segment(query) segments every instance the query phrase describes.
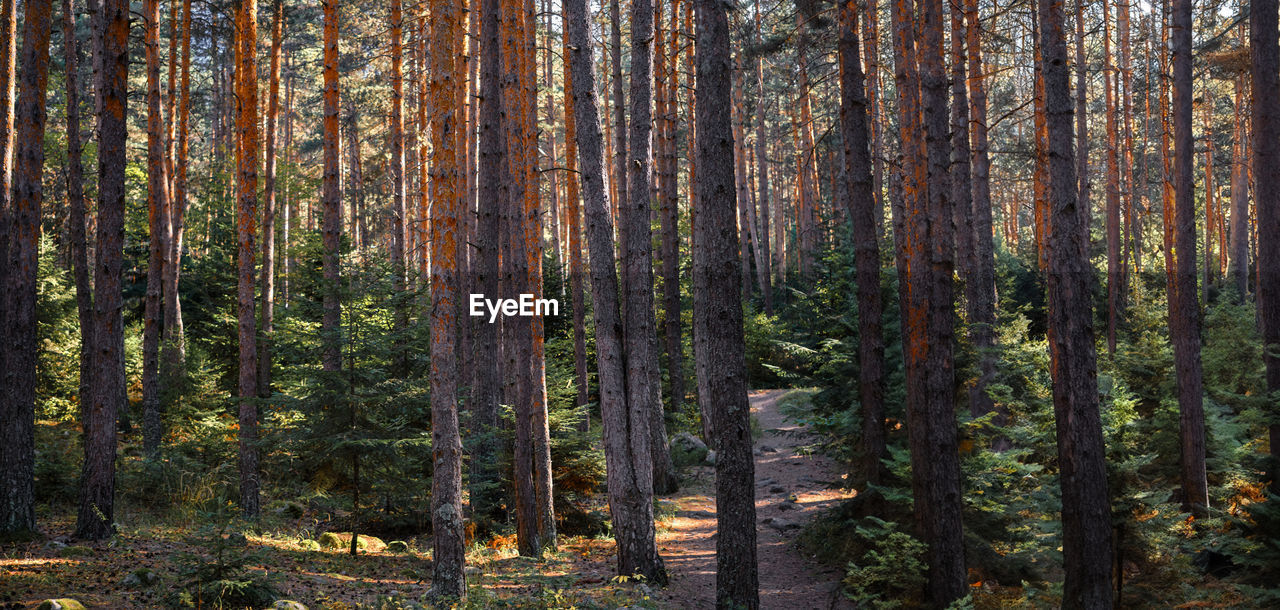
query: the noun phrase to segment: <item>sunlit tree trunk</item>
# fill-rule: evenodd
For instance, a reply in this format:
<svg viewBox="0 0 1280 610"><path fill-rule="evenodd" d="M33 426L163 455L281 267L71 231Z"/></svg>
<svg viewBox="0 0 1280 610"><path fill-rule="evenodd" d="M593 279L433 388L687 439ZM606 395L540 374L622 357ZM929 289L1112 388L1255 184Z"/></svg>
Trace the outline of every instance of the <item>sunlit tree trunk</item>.
<svg viewBox="0 0 1280 610"><path fill-rule="evenodd" d="M391 0L389 14L391 42L390 158L389 162L392 196L391 206L392 224L391 247L392 291L399 296L406 290L406 249L407 245L406 224L406 201L404 131L404 92L402 70L402 46L403 16L401 0ZM410 322L407 303L401 299L394 313L394 330L396 336L394 356L396 372L402 376L407 373L408 363L404 336ZM444 41L433 31L433 38L438 41ZM457 79L458 75L450 74L449 79ZM449 42L438 46L450 47ZM441 8L451 11L451 6Z"/></svg>
<svg viewBox="0 0 1280 610"><path fill-rule="evenodd" d="M3 252L5 329L8 338L0 356L3 384L0 394L0 441L0 471L5 472L5 486L0 495L0 533L20 534L36 530L34 477L35 457L34 424L38 351L36 303L43 192L42 179L45 157L44 144L52 6L50 0L26 0L17 100L14 110L16 133L12 179L13 189L7 211L9 231L7 250Z"/></svg>
<svg viewBox="0 0 1280 610"><path fill-rule="evenodd" d="M12 190L13 148L15 143L14 112L16 80L17 40L17 25L18 21L17 0L0 0L0 49L0 258L7 252Z"/></svg>
<svg viewBox="0 0 1280 610"><path fill-rule="evenodd" d="M239 145L238 149L237 210L239 287L238 292L239 346L239 445L241 508L246 517L255 518L259 515L259 455L257 427L258 415L255 399L258 393L254 274L256 252L255 239L257 228L257 181L259 166L259 143L258 86L256 57L257 39L257 13L256 0L243 0L238 13L237 80L237 101L239 108L237 126Z"/></svg>
<svg viewBox="0 0 1280 610"><path fill-rule="evenodd" d="M563 5L569 37L580 175L585 202L597 353L597 367L607 469L607 486L618 554L617 568L620 575L642 575L650 582L661 585L667 582L666 572L656 547L653 508L652 471L648 412L628 407L625 389L625 368L621 336L622 321L612 239L612 221L605 181L604 160L591 39L585 0L566 0Z"/></svg>
<svg viewBox="0 0 1280 610"><path fill-rule="evenodd" d="M1105 449L1100 422L1088 255L1080 232L1088 229L1081 221L1072 136L1072 101L1070 97L1062 0L1039 0L1038 6L1045 87L1050 171L1050 265L1047 277L1050 352L1062 503L1064 577L1063 606L1077 608L1111 608L1112 530L1106 478Z"/></svg>
<svg viewBox="0 0 1280 610"><path fill-rule="evenodd" d="M666 80L660 113L661 117L663 147L659 180L659 213L661 237L662 287L664 349L670 391L669 410L679 412L686 393L685 385L680 282L680 250L678 176L678 166L676 154L676 137L680 80L677 34L679 29L680 0L673 0L672 5L668 48L671 52L666 61Z"/></svg>
<svg viewBox="0 0 1280 610"><path fill-rule="evenodd" d="M190 60L191 14L190 0L183 0L180 51L180 71L179 90L170 94L178 96L176 117L169 116L176 138L171 165L173 169L172 184L169 201L169 240L164 267L163 289L164 307L164 332L161 350L161 377L167 388L173 389L180 385L185 375L185 342L181 303L178 288L181 275L181 262L185 228L185 215L187 204L187 161L189 141L188 129L190 106Z"/></svg>
<svg viewBox="0 0 1280 610"><path fill-rule="evenodd" d="M124 231L129 3L124 0L103 0L98 37L102 67L97 94L100 98L98 150L98 193L94 289L94 340L93 376L90 384L91 402L82 407L85 455L80 482L80 501L74 537L103 540L114 532L114 506L117 416L126 406L125 381L123 373L124 354L122 280Z"/></svg>
<svg viewBox="0 0 1280 610"><path fill-rule="evenodd" d="M462 505L462 450L457 414L458 359L453 345L457 334L457 249L458 215L465 185L460 179L457 130L464 124L457 106L460 68L453 42L462 26L460 0L432 0L430 75L432 156L431 161L430 192L432 202L431 231L431 387L433 472L432 483L433 595L460 600L467 594L463 569L465 558ZM398 54L399 1L392 0L393 53ZM393 127L398 122L397 111L393 110ZM404 207L402 191L399 206Z"/></svg>
<svg viewBox="0 0 1280 610"><path fill-rule="evenodd" d="M336 375L341 369L341 337L340 266L339 253L342 229L342 213L340 173L338 47L338 19L337 0L324 0L323 5L323 94L324 106L322 130L323 134L323 170L321 199L323 222L322 236L324 289L322 327L321 332L323 369L327 374Z"/></svg>
<svg viewBox="0 0 1280 610"><path fill-rule="evenodd" d="M165 217L169 209L169 195L162 109L159 46L160 17L159 0L146 0L143 5L146 72L147 126L147 172L148 178L147 201L149 233L149 252L144 313L142 390L144 453L150 461L158 458L162 429L159 380L159 352L161 332L162 294L165 255L169 248L169 223Z"/></svg>
<svg viewBox="0 0 1280 610"><path fill-rule="evenodd" d="M273 359L276 264L275 230L277 175L277 147L281 42L283 29L283 0L274 0L271 50L269 62L270 77L268 85L268 102L266 120L265 168L262 243L263 258L261 267L262 299L258 363L258 395L264 398L271 397L272 363Z"/></svg>
<svg viewBox="0 0 1280 610"><path fill-rule="evenodd" d="M754 60L754 67L757 95L755 130L755 154L759 223L760 229L758 240L764 264L758 271L762 278L762 289L766 315L772 316L774 312L773 291L773 270L771 246L771 212L770 182L765 131L765 102L767 98L764 83L763 56L757 55ZM761 6L756 4L754 14L754 41L759 45L761 36Z"/></svg>
<svg viewBox="0 0 1280 610"><path fill-rule="evenodd" d="M1118 114L1113 83L1116 77L1111 41L1111 13L1109 0L1103 0L1104 26L1103 51L1105 61L1104 76L1106 139L1106 163L1107 171L1105 221L1107 252L1107 321L1107 338L1108 352L1114 356L1117 340L1116 336L1121 298L1122 285L1120 191L1120 178L1118 130Z"/></svg>

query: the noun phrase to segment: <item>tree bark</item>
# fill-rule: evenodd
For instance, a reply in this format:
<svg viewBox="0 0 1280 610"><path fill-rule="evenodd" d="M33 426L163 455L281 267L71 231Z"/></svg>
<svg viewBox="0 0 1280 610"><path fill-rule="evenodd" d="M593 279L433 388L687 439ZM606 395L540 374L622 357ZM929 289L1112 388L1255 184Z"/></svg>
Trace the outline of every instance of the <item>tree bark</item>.
<svg viewBox="0 0 1280 610"><path fill-rule="evenodd" d="M433 471L431 499L434 559L432 594L440 597L461 600L467 595L463 570L465 559L462 504L462 449L457 417L458 358L454 348L457 332L457 237L459 204L462 200L457 148L461 109L457 107L457 87L461 84L453 40L461 28L459 0L432 0L430 75L432 146L430 192L432 202L431 235L431 387ZM392 0L393 54L398 54L399 1ZM399 112L393 108L393 130L398 129ZM399 207L403 208L403 183L398 188ZM403 153L399 145L393 143L393 156ZM398 65L393 68L393 76L398 77ZM393 105L400 104L397 91Z"/></svg>
<svg viewBox="0 0 1280 610"><path fill-rule="evenodd" d="M876 199L873 189L867 102L864 90L865 81L859 56L857 3L852 0L846 0L841 7L839 48L840 58L841 107L840 111L844 169L847 186L845 204L853 232L858 304L859 338L859 396L861 415L863 473L869 483L878 484L882 479L881 459L886 455L884 419L884 342L881 328L883 307L880 292L880 260L878 240L880 228L875 215Z"/></svg>
<svg viewBox="0 0 1280 610"><path fill-rule="evenodd" d="M188 130L190 106L190 60L191 14L190 0L183 0L180 50L181 77L175 129L177 141L173 154L173 188L170 193L169 240L165 263L162 291L164 300L164 331L161 349L161 379L166 388L179 388L185 379L185 342L181 303L178 289L180 278L187 190L187 161L189 141Z"/></svg>
<svg viewBox="0 0 1280 610"><path fill-rule="evenodd" d="M583 286L582 236L576 127L574 89L572 77L572 57L568 29L564 28L562 54L564 64L563 71L566 162L567 169L566 186L569 270L572 304L574 314L573 331L575 377L577 389L575 407L584 410L579 423L579 430L585 432L590 427L590 414L585 410L589 400L589 381L586 358L585 325L585 307Z"/></svg>
<svg viewBox="0 0 1280 610"><path fill-rule="evenodd" d="M667 581L666 572L656 547L653 511L652 471L648 412L628 407L621 335L623 321L619 309L619 295L614 263L611 213L605 184L604 161L590 33L585 0L566 0L564 9L569 36L580 174L586 208L587 230L597 347L597 366L607 469L607 485L618 553L618 574L623 575L641 574L650 582L662 585Z"/></svg>
<svg viewBox="0 0 1280 610"><path fill-rule="evenodd" d="M237 193L238 260L239 378L238 384L239 408L239 445L241 508L247 518L255 519L259 514L259 455L257 427L258 411L255 400L258 394L254 275L256 254L255 241L257 229L257 182L259 166L260 125L258 112L257 45L257 0L242 0L238 15L237 78L237 100L239 107L237 125L239 143Z"/></svg>
<svg viewBox="0 0 1280 610"><path fill-rule="evenodd" d="M1107 342L1109 354L1114 357L1117 340L1116 334L1121 303L1122 277L1121 248L1120 185L1118 115L1113 84L1116 78L1111 45L1111 19L1110 2L1104 0L1104 29L1103 52L1105 58L1104 79L1107 150L1106 155L1107 176L1106 193L1106 207L1107 279L1107 299L1108 307Z"/></svg>
<svg viewBox="0 0 1280 610"><path fill-rule="evenodd" d="M1176 229L1173 238L1176 291L1170 297L1170 327L1175 359L1180 417L1182 503L1184 509L1202 517L1207 514L1208 498L1205 458L1205 419L1203 407L1203 379L1200 353L1201 341L1200 315L1197 298L1196 214L1193 173L1195 152L1192 130L1192 0L1173 0L1172 39L1174 88L1175 214Z"/></svg>
<svg viewBox="0 0 1280 610"><path fill-rule="evenodd" d="M337 0L324 0L323 5L323 83L324 87L323 144L323 172L321 201L323 209L323 272L324 278L322 327L321 332L323 370L332 377L341 372L341 353L340 250L342 227L342 214L340 174L338 48L338 19ZM330 384L337 379L329 379Z"/></svg>
<svg viewBox="0 0 1280 610"><path fill-rule="evenodd" d="M149 253L144 312L142 394L144 453L149 460L158 460L163 427L160 400L159 352L161 332L162 288L165 256L169 249L169 223L166 217L170 208L164 132L165 123L162 111L159 46L160 17L159 0L145 0L143 5L147 98L147 166L148 182L147 197L149 232Z"/></svg>
<svg viewBox="0 0 1280 610"><path fill-rule="evenodd" d="M632 409L642 409L648 415L654 493L663 494L675 492L677 483L666 437L662 402L653 384L657 358L653 340L656 330L654 309L650 217L652 174L652 104L653 92L652 57L655 26L652 0L633 0L631 13L630 116L626 186L628 200L619 223L627 227L622 233L624 258L622 262L624 281L625 348L627 401Z"/></svg>
<svg viewBox="0 0 1280 610"><path fill-rule="evenodd" d="M1 430L0 471L5 473L5 487L0 496L0 534L22 534L36 530L34 480L35 452L34 425L37 362L39 354L37 340L37 277L41 229L42 183L45 155L43 146L47 118L46 105L52 6L50 0L27 0L25 9L17 101L14 111L16 132L11 199L7 210L9 230L7 249L4 253L5 275L5 332L11 337L0 358L4 383L0 395Z"/></svg>
<svg viewBox="0 0 1280 610"><path fill-rule="evenodd" d="M272 36L269 65L268 101L266 123L265 171L262 237L262 304L259 345L257 390L260 397L267 398L271 397L272 363L273 359L276 264L275 230L277 175L277 137L278 129L281 46L283 31L283 0L273 0L273 13Z"/></svg>
<svg viewBox="0 0 1280 610"><path fill-rule="evenodd" d="M923 382L917 389L917 411L908 410L913 461L913 484L917 520L930 547L928 597L933 603L942 605L964 596L967 587L962 536L960 479L953 397L954 373L954 305L953 290L954 256L953 203L948 192L950 149L948 138L947 85L943 39L943 0L926 0L920 5L922 39L919 50L920 89L927 168L927 196L918 200L920 214L911 214L909 222L918 222L917 234L924 239L917 245L922 259L919 288L925 293L924 308L908 310L908 317L922 314L923 326L911 329L922 343L913 347ZM929 463L925 469L927 480L914 472L924 460Z"/></svg>
<svg viewBox="0 0 1280 610"><path fill-rule="evenodd" d="M93 332L93 377L90 383L92 402L82 407L85 453L80 484L80 503L74 537L94 540L108 538L114 531L114 506L117 416L126 406L122 305L122 271L124 232L129 4L126 0L103 0L98 37L102 67L98 92L100 107L98 149L98 194L94 285L95 291Z"/></svg>
<svg viewBox="0 0 1280 610"><path fill-rule="evenodd" d="M981 53L981 31L978 0L966 0L965 7L970 113L972 192L972 223L975 272L966 282L970 339L979 359L979 377L969 392L970 413L977 417L995 409L995 403L986 390L996 376L997 357L995 353L996 293L994 259L993 226L988 141L986 73ZM1001 426L1007 418L1003 411L997 416L996 423Z"/></svg>
<svg viewBox="0 0 1280 610"><path fill-rule="evenodd" d="M714 0L696 0L697 26L696 67L697 128L696 151L700 175L697 184L699 205L693 218L694 340L699 400L711 416L712 444L717 453L716 465L716 604L718 608L759 608L754 467L747 386L737 239L734 218L736 206L734 149L733 132L730 117L732 67L730 53L730 32L725 5Z"/></svg>
<svg viewBox="0 0 1280 610"><path fill-rule="evenodd" d="M1275 178L1280 170L1280 49L1277 45L1277 2L1273 0L1255 0L1250 11L1250 37L1253 104L1251 120L1254 149L1253 172L1255 183L1258 242L1258 306L1264 342L1270 349L1264 358L1268 392L1280 391L1280 353L1275 348L1280 342L1280 183ZM1272 493L1280 493L1280 425L1272 422L1269 431L1272 462L1270 476Z"/></svg>
<svg viewBox="0 0 1280 610"><path fill-rule="evenodd" d="M1050 267L1047 276L1050 351L1062 501L1064 576L1063 606L1079 608L1110 608L1112 604L1111 574L1112 532L1106 477L1105 450L1099 413L1089 263L1080 232L1088 230L1078 211L1079 193L1072 139L1072 101L1070 97L1062 0L1038 0L1048 139L1050 211Z"/></svg>
<svg viewBox="0 0 1280 610"><path fill-rule="evenodd" d="M7 256L12 190L12 176L15 139L14 122L14 108L17 77L17 27L18 19L17 0L0 0L0 32L4 33L0 37L0 257Z"/></svg>
<svg viewBox="0 0 1280 610"><path fill-rule="evenodd" d="M473 270L476 291L494 299L499 293L499 236L502 231L500 214L509 188L510 176L502 123L503 93L501 85L502 48L500 44L500 0L481 0L480 23L480 81L478 151L478 217ZM471 474L470 504L474 519L496 519L503 492L495 488L498 477L497 450L498 416L503 384L499 375L499 324L477 316L473 331L476 359L471 407Z"/></svg>
<svg viewBox="0 0 1280 610"><path fill-rule="evenodd" d="M1246 123L1248 114L1245 108L1245 75L1238 75L1234 83L1234 102L1235 122L1233 132L1233 159L1231 177L1231 200L1229 274L1237 290L1239 302L1243 303L1247 300L1249 279L1249 221L1248 214L1249 194L1249 168L1251 161L1248 154L1248 127Z"/></svg>
<svg viewBox="0 0 1280 610"><path fill-rule="evenodd" d="M80 122L79 59L79 42L76 35L76 21L72 0L62 0L62 31L64 43L66 102L67 154L67 192L71 240L70 247L77 301L77 311L81 337L80 362L79 400L82 407L91 403L90 381L92 377L92 360L94 356L93 299L87 244L83 165Z"/></svg>
<svg viewBox="0 0 1280 610"><path fill-rule="evenodd" d="M391 0L389 14L391 42L390 159L389 164L392 193L391 212L392 216L391 257L393 293L402 294L406 288L406 214L405 153L403 108L404 104L404 92L402 72L402 44L403 16L401 0ZM409 325L409 313L406 302L401 300L394 310L394 331L396 335L394 358L397 374L404 375L408 373L408 357L403 336ZM443 32L433 30L432 37L438 46L448 47L453 46L439 36L452 35L453 31ZM453 2L447 5L432 3L450 14L447 18L458 19L452 12ZM448 92L457 96L451 81L459 75L449 74ZM451 106L432 106L439 112ZM455 223L458 215L455 209L454 213ZM437 102L433 94L432 105ZM456 130L458 125L450 125Z"/></svg>

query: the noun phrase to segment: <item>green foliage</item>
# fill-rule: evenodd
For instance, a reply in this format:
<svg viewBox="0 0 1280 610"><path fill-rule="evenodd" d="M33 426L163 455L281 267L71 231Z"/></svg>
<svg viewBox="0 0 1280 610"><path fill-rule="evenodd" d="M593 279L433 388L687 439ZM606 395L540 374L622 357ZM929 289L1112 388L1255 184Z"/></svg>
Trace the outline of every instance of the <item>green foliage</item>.
<svg viewBox="0 0 1280 610"><path fill-rule="evenodd" d="M222 510L212 513L204 513L201 520L209 524L202 527L191 541L194 545L207 549L208 553L180 553L175 558L179 569L177 586L171 593L167 602L174 608L258 608L271 604L279 594L268 574L249 567L261 562L261 556L246 549L242 536L231 530L232 522Z"/></svg>
<svg viewBox="0 0 1280 610"><path fill-rule="evenodd" d="M905 533L897 530L897 524L874 517L867 517L864 523L856 526L856 536L866 541L869 547L860 559L852 561L847 566L843 582L847 589L846 595L854 601L875 608L883 609L903 607L916 598L926 581L926 566L923 560L928 545Z"/></svg>
<svg viewBox="0 0 1280 610"><path fill-rule="evenodd" d="M40 238L37 280L37 303L36 307L38 352L37 373L37 418L58 421L72 421L78 416L79 394L80 330L75 289L71 275L58 259L58 254L50 237L46 234Z"/></svg>

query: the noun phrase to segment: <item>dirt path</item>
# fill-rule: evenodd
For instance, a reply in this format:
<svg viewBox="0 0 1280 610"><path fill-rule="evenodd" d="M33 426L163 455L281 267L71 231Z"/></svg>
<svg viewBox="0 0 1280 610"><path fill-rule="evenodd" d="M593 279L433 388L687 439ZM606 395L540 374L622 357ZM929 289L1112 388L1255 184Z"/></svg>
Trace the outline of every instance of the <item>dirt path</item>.
<svg viewBox="0 0 1280 610"><path fill-rule="evenodd" d="M758 554L761 606L766 609L803 610L853 607L839 593L838 584L842 573L805 556L794 543L801 527L825 509L853 494L828 487L828 483L839 477L839 469L826 457L798 455L796 449L808 443L803 429L779 412L777 401L788 390L764 390L750 393L751 408L765 433L756 443L756 501L758 525ZM680 507L676 517L663 523L669 529L659 532L658 545L672 579L670 585L653 596L667 608L713 608L715 592L715 524L714 473L710 467L698 467L674 499ZM786 502L793 493L796 497L794 503Z"/></svg>

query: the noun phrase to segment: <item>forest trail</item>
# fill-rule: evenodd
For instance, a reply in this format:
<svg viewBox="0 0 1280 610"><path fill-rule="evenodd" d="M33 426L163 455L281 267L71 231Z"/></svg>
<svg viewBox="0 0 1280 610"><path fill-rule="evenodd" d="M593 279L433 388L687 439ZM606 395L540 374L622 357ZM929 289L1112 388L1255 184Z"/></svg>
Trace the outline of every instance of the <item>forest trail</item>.
<svg viewBox="0 0 1280 610"><path fill-rule="evenodd" d="M755 443L755 465L759 578L762 609L803 610L853 607L841 594L838 585L843 573L806 556L794 543L802 527L824 510L854 494L829 485L840 477L840 470L830 458L802 453L801 448L811 442L804 427L789 420L779 409L778 400L790 390L761 390L750 392L751 411L765 432ZM658 545L671 578L670 585L653 596L666 607L698 609L715 607L715 531L716 525L713 468L697 467L673 500L680 506L674 518L663 520L664 530L659 530ZM786 502L791 494L797 496L794 503Z"/></svg>

